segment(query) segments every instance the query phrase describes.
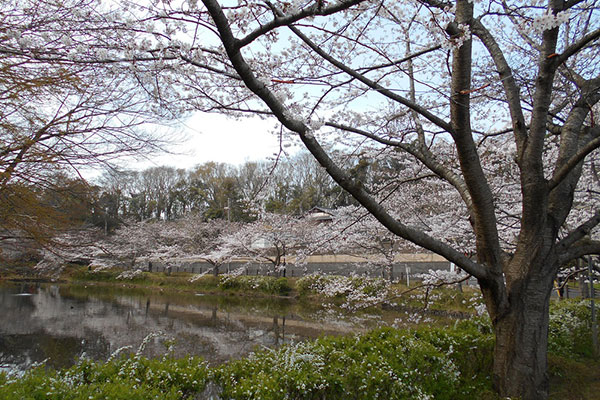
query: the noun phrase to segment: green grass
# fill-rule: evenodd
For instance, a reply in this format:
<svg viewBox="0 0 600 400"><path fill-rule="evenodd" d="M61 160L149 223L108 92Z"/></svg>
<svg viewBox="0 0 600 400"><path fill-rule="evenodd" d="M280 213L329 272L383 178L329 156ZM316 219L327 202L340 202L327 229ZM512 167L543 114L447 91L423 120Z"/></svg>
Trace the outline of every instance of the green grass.
<svg viewBox="0 0 600 400"><path fill-rule="evenodd" d="M292 284L296 280L285 278L278 278L267 276L234 276L223 274L218 276L210 275L205 275L192 282L191 279L196 275L184 272L176 272L169 274L162 272L143 272L131 279L117 279L123 271L119 269L107 269L99 271L89 270L85 267L70 266L63 275L64 280L70 283L83 284L100 284L113 285L131 288L144 288L164 291L168 290L210 293L221 293L238 294L284 296L290 295L293 290Z"/></svg>
<svg viewBox="0 0 600 400"><path fill-rule="evenodd" d="M550 400L596 400L600 399L600 361L591 359L575 359L549 354L549 372L551 385Z"/></svg>

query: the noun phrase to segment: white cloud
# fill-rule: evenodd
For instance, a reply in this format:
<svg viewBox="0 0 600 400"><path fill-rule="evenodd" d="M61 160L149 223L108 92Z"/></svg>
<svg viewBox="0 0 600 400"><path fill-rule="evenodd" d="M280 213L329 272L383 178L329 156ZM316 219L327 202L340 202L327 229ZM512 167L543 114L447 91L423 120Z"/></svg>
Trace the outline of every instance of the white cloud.
<svg viewBox="0 0 600 400"><path fill-rule="evenodd" d="M273 119L264 120L254 116L243 119L234 119L221 114L197 113L174 127L185 137L182 143L172 147L173 154L167 154L155 157L150 160L136 163L134 169L141 169L153 166L166 165L182 168L189 168L202 163L210 161L220 162L238 165L248 161L264 160L268 157L279 151L279 138L273 133L277 125Z"/></svg>

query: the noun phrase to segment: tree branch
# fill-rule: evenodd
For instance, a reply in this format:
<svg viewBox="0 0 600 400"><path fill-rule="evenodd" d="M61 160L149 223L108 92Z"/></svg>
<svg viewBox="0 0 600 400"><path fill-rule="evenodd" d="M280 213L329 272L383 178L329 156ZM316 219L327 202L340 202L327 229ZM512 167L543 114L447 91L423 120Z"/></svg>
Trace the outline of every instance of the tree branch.
<svg viewBox="0 0 600 400"><path fill-rule="evenodd" d="M211 16L220 34L222 42L233 66L244 81L245 85L261 99L268 107L272 109L274 114L285 127L298 134L306 147L316 159L327 171L336 182L346 190L378 220L393 233L422 247L441 255L474 276L481 279L489 279L489 274L487 268L446 244L429 236L421 231L407 226L395 219L357 182L350 177L339 167L330 158L320 145L304 122L293 117L283 104L274 96L266 86L257 79L239 51L227 20L217 0L202 0ZM442 121L443 126L448 124Z"/></svg>
<svg viewBox="0 0 600 400"><path fill-rule="evenodd" d="M548 183L548 188L550 191L556 188L569 174L578 164L584 160L586 156L592 152L600 147L600 136L591 140L584 146L556 171L554 172L553 176ZM597 130L600 132L600 129L594 129Z"/></svg>
<svg viewBox="0 0 600 400"><path fill-rule="evenodd" d="M473 133L471 129L471 116L470 93L471 84L472 40L468 39L460 47L453 50L451 84L451 94L450 111L453 129L452 136L455 142L462 173L472 201L472 223L475 232L478 258L499 273L501 266L501 251L495 213L493 196L486 177L483 171L477 148L473 139ZM458 0L457 5L457 23L467 23L472 20L473 10L473 5L466 0Z"/></svg>
<svg viewBox="0 0 600 400"><path fill-rule="evenodd" d="M600 38L600 29L598 29L588 34L575 43L572 44L565 49L558 57L556 61L558 65L565 63L568 59L570 57L578 52L590 43Z"/></svg>
<svg viewBox="0 0 600 400"><path fill-rule="evenodd" d="M350 0L337 2L330 6L323 8L321 8L319 1L315 1L313 5L306 8L292 15L278 15L271 21L252 32L243 38L237 41L239 47L241 48L246 46L261 36L278 27L287 26L307 17L316 16L327 16L349 8L365 1L366 0Z"/></svg>
<svg viewBox="0 0 600 400"><path fill-rule="evenodd" d="M415 148L414 146L398 141L383 138L377 135L371 133L364 130L337 123L327 122L324 124L331 127L360 135L371 139L379 143L398 148L410 154L420 161L439 177L449 183L458 191L469 210L473 207L470 195L464 181L457 175L434 159L432 155Z"/></svg>
<svg viewBox="0 0 600 400"><path fill-rule="evenodd" d="M520 95L520 91L515 79L512 71L503 53L495 39L479 19L475 19L470 26L474 34L480 39L492 58L499 74L502 83L509 108L513 129L517 144L521 149L526 139L527 133L525 120L521 106Z"/></svg>
<svg viewBox="0 0 600 400"><path fill-rule="evenodd" d="M373 81L341 62L331 56L295 27L289 26L288 28L306 44L318 55L328 62L382 95L407 107L413 110L437 126L450 133L454 131L452 125L442 119L423 107L401 96Z"/></svg>
<svg viewBox="0 0 600 400"><path fill-rule="evenodd" d="M557 243L557 248L560 254L565 252L578 241L589 235L592 230L593 229L600 224L600 210L597 210L593 216L592 216L568 235Z"/></svg>
<svg viewBox="0 0 600 400"><path fill-rule="evenodd" d="M589 255L600 254L600 241L588 240L582 240L581 242L573 245L567 252L563 253L559 257L559 261L560 265L564 265L568 262L584 256Z"/></svg>

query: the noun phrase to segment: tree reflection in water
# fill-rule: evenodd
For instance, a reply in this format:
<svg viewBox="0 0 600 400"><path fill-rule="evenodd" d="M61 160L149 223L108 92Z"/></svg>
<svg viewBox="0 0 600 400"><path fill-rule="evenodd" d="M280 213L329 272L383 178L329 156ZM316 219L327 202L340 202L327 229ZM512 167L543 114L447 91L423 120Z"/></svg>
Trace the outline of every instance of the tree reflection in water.
<svg viewBox="0 0 600 400"><path fill-rule="evenodd" d="M130 346L135 350L149 333L162 332L163 336L150 341L144 351L145 356L159 356L165 353L164 338L174 338L173 356L199 355L214 364L245 355L257 346L272 347L321 335L345 333L357 329L353 323L334 319L327 313L327 320L318 319L319 313L302 307L287 299L252 299L229 296L207 296L150 294L131 290L89 286L19 285L15 286L0 286L0 306L3 311L3 323L0 327L0 368L7 370L23 370L35 363L47 360L47 364L53 367L69 366L78 358L83 356L101 360L109 357L111 353L124 346Z"/></svg>

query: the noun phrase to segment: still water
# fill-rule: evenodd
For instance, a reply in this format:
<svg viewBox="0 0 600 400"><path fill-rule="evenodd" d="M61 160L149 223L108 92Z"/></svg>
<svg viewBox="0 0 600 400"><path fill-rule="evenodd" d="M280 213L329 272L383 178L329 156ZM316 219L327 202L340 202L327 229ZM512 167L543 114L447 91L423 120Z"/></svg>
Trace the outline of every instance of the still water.
<svg viewBox="0 0 600 400"><path fill-rule="evenodd" d="M260 299L231 296L207 296L200 294L171 295L118 288L29 284L0 285L0 304L2 315L0 326L0 371L22 371L37 363L45 361L47 365L58 368L71 365L80 356L104 361L118 349L129 346L132 352L136 351L146 336L153 333L163 334L149 341L143 354L150 357L163 355L171 344L174 356L199 355L214 364L242 356L261 346L271 347L328 334L343 334L389 323L395 317L379 313L348 316L300 304L288 299Z"/></svg>

